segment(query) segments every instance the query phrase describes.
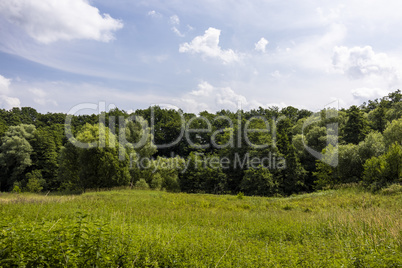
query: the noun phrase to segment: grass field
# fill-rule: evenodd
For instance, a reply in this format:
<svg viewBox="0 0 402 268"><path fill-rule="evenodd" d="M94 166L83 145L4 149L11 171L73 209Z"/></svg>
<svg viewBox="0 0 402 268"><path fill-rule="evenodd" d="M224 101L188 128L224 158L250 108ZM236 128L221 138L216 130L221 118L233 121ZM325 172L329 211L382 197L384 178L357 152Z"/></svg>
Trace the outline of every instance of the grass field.
<svg viewBox="0 0 402 268"><path fill-rule="evenodd" d="M396 193L389 195L373 194L353 189L341 189L283 198L270 198L221 195L182 194L153 191L127 190L88 193L80 195L68 195L0 194L0 267L186 267L402 267L402 193Z"/></svg>

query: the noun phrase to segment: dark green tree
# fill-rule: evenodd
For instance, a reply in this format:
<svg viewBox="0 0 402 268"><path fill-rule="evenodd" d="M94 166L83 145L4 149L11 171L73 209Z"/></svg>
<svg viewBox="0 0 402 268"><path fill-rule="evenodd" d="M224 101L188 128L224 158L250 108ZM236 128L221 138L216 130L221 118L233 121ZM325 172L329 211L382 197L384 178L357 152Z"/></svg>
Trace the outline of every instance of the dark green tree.
<svg viewBox="0 0 402 268"><path fill-rule="evenodd" d="M267 168L261 166L257 168L251 168L245 171L243 179L240 185L240 190L247 195L271 196L275 194L279 193L280 189L279 188L279 182L275 180L273 176Z"/></svg>
<svg viewBox="0 0 402 268"><path fill-rule="evenodd" d="M363 141L368 132L368 123L366 119L365 119L362 111L356 106L351 106L347 111L347 120L343 130L344 134L343 138L346 143L350 143L357 144L361 141Z"/></svg>
<svg viewBox="0 0 402 268"><path fill-rule="evenodd" d="M387 110L380 102L380 105L376 108L373 110L369 112L368 116L369 124L371 128L382 133L384 130L386 126L387 122L386 117Z"/></svg>
<svg viewBox="0 0 402 268"><path fill-rule="evenodd" d="M58 179L57 179L59 155L59 149L57 145L57 139L59 138L54 136L51 127L43 127L45 128L40 128L35 131L34 136L31 142L33 152L31 157L32 163L31 169L40 171L43 178L46 182L46 186L45 190L56 190L60 187Z"/></svg>
<svg viewBox="0 0 402 268"><path fill-rule="evenodd" d="M214 194L226 192L227 187L227 183L226 174L223 172L219 162L219 157L215 155L206 155L195 153L191 153L186 160L186 166L184 170L180 173L180 187L182 191L189 192L199 192L214 193Z"/></svg>
<svg viewBox="0 0 402 268"><path fill-rule="evenodd" d="M280 187L285 194L290 194L299 192L305 190L305 181L306 173L305 169L301 166L300 161L297 155L297 151L292 143L292 125L290 119L286 118L278 122L277 139L277 147L280 155L284 157L286 163L283 168L277 170L274 174L276 178L280 183Z"/></svg>

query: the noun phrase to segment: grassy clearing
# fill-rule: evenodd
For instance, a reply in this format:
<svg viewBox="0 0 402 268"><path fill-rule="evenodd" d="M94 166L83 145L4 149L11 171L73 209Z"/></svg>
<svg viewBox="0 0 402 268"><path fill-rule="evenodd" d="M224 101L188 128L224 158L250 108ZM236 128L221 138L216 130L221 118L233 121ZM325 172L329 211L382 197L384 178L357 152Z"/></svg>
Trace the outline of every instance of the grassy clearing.
<svg viewBox="0 0 402 268"><path fill-rule="evenodd" d="M18 266L26 267L214 267L402 267L402 194L375 195L354 189L342 189L335 191L328 191L283 198L275 198L222 196L126 190L89 193L78 195L61 196L25 194L0 194L0 267Z"/></svg>

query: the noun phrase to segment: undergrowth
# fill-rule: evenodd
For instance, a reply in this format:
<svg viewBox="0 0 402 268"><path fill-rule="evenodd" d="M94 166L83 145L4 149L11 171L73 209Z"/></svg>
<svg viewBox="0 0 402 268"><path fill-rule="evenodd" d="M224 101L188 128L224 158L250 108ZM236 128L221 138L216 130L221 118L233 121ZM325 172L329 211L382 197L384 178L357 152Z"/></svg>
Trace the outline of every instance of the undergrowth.
<svg viewBox="0 0 402 268"><path fill-rule="evenodd" d="M354 189L340 189L282 198L271 198L223 195L219 196L132 190L87 193L79 195L0 194L0 267L402 267L402 194L394 189L392 194L373 194Z"/></svg>

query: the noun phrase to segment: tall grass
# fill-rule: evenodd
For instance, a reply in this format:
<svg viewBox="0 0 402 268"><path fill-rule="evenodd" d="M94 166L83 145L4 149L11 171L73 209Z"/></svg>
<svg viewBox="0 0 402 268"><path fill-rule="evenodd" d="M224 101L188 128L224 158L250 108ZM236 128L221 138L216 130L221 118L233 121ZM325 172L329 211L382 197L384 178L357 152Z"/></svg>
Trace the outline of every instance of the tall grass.
<svg viewBox="0 0 402 268"><path fill-rule="evenodd" d="M0 194L0 267L37 267L325 267L402 267L402 194L388 195L376 195L353 189L341 189L283 198L239 197L227 195L220 196L131 190L86 193L81 195L62 196L25 194Z"/></svg>

